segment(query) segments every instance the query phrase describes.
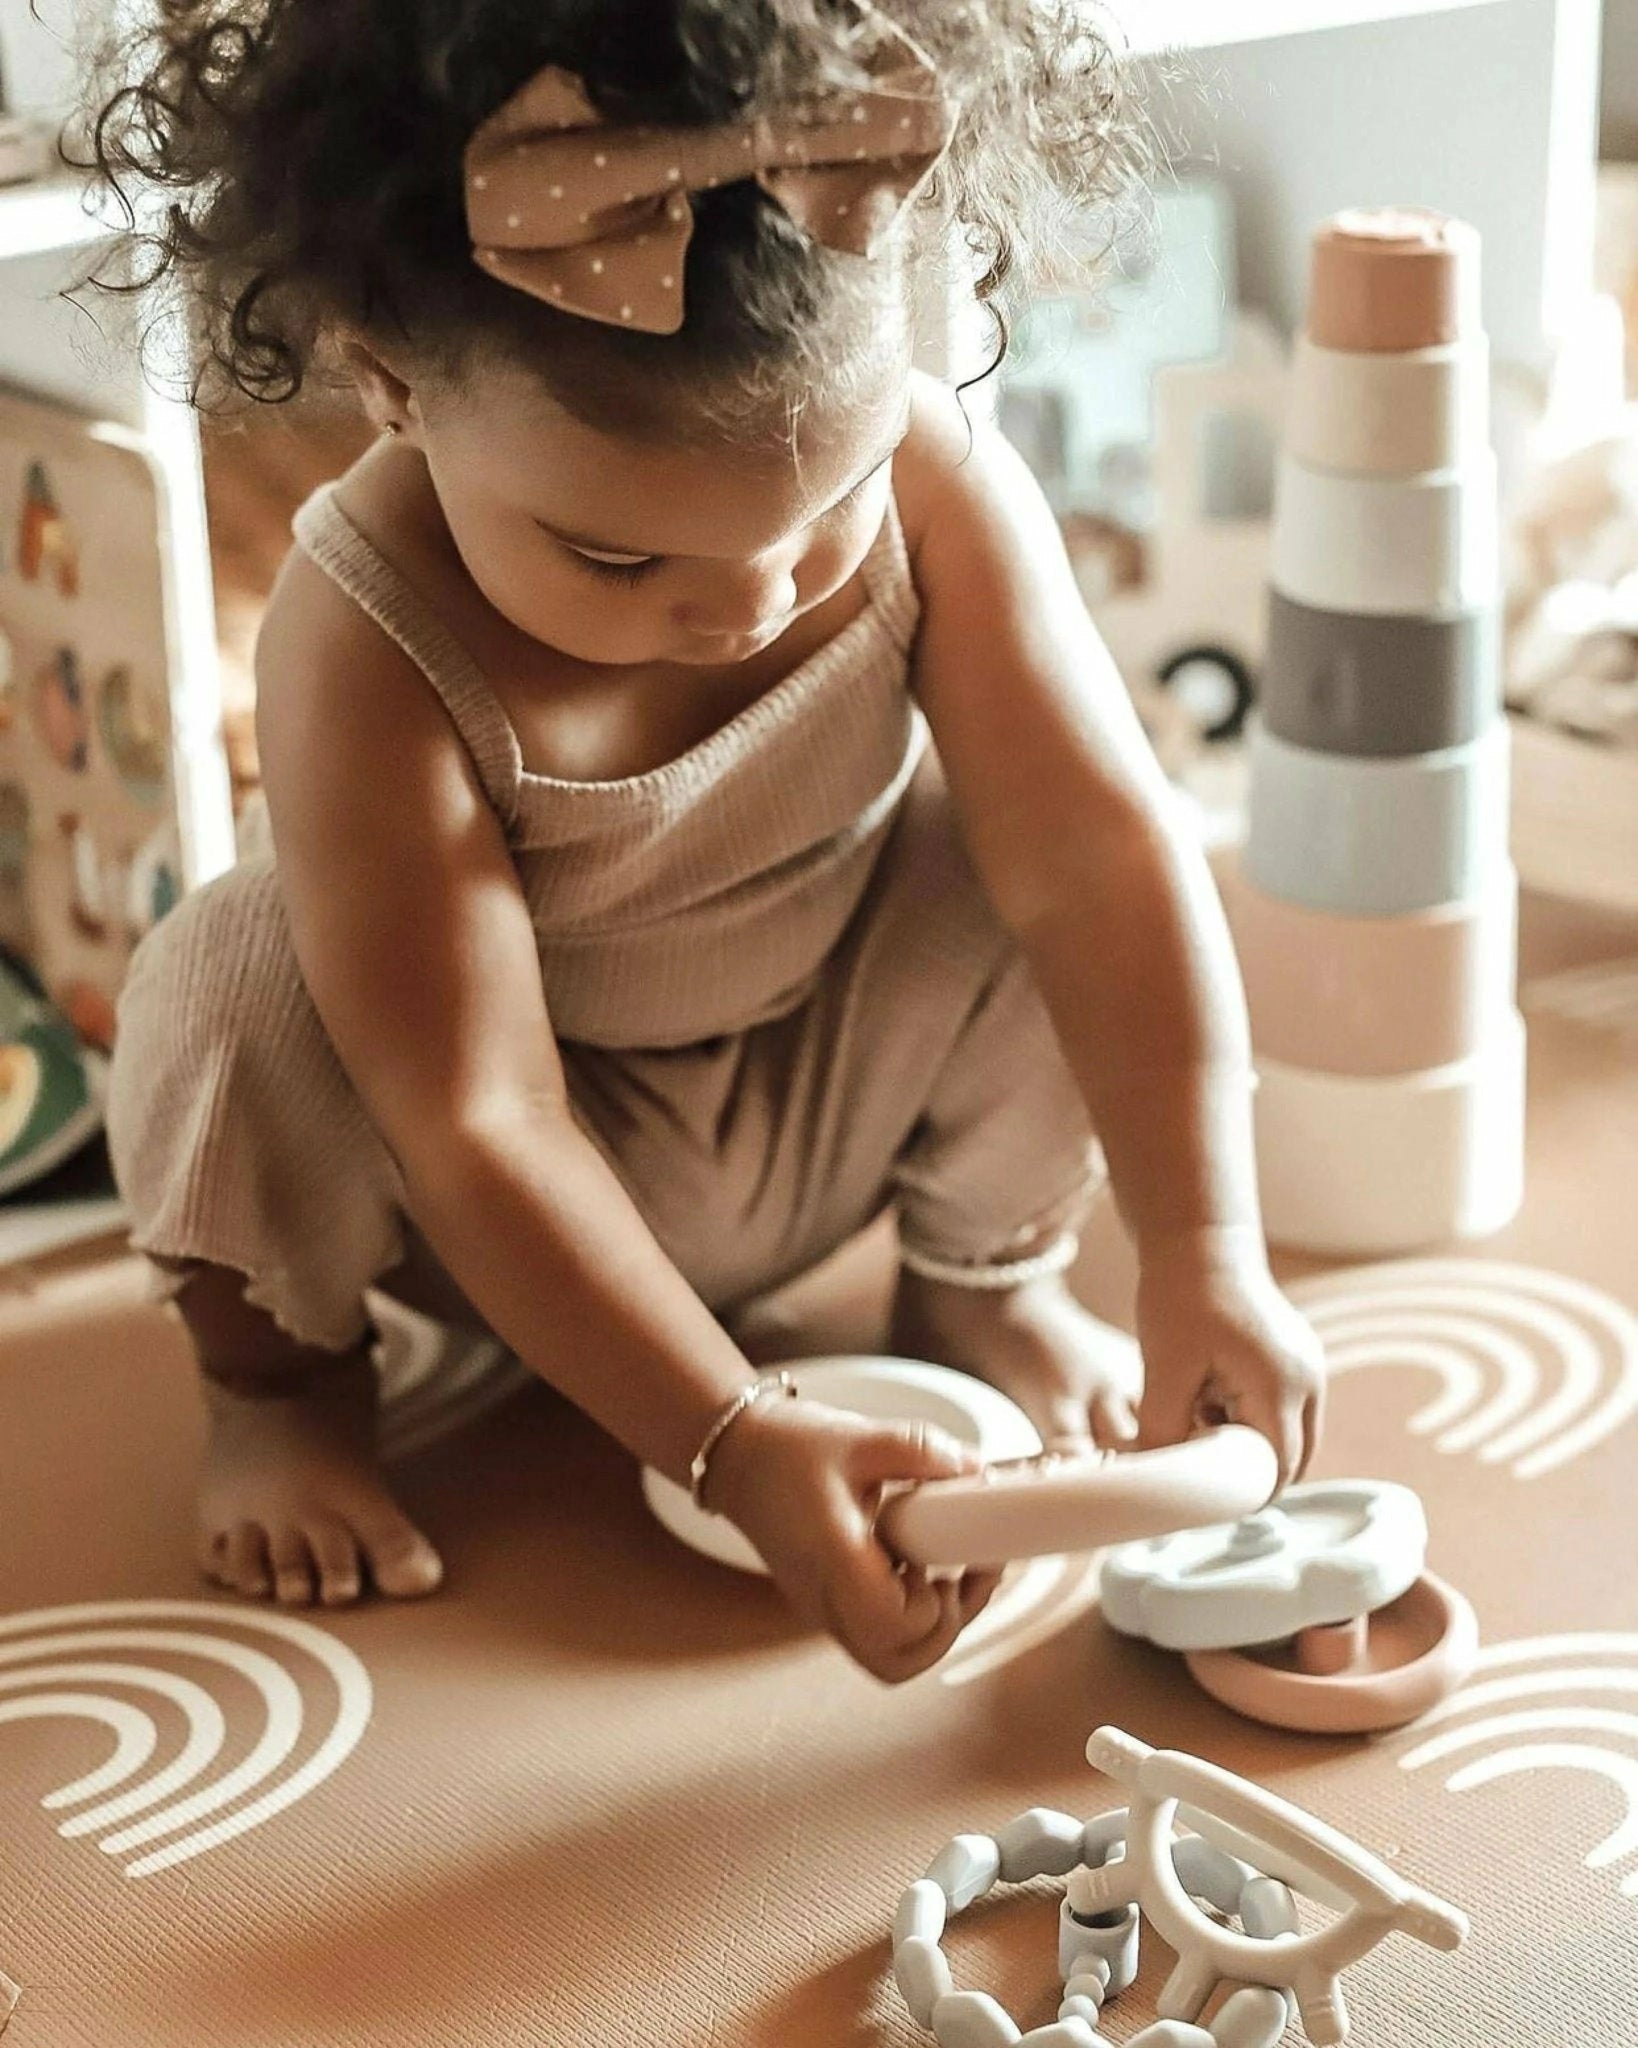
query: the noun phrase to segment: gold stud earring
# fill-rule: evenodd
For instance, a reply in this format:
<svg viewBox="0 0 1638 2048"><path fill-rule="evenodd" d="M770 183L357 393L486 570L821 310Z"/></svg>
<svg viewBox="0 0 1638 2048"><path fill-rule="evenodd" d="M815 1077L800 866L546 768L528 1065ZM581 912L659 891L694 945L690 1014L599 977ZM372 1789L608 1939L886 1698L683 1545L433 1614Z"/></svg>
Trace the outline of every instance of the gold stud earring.
<svg viewBox="0 0 1638 2048"><path fill-rule="evenodd" d="M383 430L390 438L396 438L402 435L404 431L403 422L395 419L389 419L384 424Z"/></svg>

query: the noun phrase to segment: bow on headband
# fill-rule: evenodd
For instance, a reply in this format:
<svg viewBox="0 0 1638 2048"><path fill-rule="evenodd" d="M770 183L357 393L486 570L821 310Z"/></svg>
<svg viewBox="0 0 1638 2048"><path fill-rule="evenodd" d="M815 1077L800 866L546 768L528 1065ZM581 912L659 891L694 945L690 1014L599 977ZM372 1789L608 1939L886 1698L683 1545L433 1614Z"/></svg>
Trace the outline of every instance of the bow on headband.
<svg viewBox="0 0 1638 2048"><path fill-rule="evenodd" d="M553 66L540 72L476 130L465 156L466 207L475 260L494 276L541 301L596 321L659 334L675 333L683 323L683 268L694 220L688 194L752 177L815 239L834 249L870 256L927 178L949 142L956 116L925 56L906 42L903 59L868 88L813 108L711 127L627 126L609 122L592 106L578 77Z"/></svg>

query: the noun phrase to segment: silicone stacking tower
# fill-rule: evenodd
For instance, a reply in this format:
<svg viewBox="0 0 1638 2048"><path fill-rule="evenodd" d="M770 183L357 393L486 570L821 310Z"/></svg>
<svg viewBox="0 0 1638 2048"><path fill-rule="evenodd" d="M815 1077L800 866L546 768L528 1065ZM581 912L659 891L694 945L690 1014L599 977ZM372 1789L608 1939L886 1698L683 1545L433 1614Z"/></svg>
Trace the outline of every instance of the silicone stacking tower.
<svg viewBox="0 0 1638 2048"><path fill-rule="evenodd" d="M1249 996L1259 1076L1257 1123L1266 1224L1275 1241L1336 1254L1384 1253L1497 1230L1522 1198L1524 1034L1515 1003L1516 880L1507 860L1508 736L1501 710L1496 464L1488 439L1488 351L1478 312L1478 241L1472 229L1436 215L1396 210L1338 215L1315 236L1307 332L1298 341L1274 522L1270 630L1260 715L1251 734L1250 828L1242 862L1225 889Z"/></svg>

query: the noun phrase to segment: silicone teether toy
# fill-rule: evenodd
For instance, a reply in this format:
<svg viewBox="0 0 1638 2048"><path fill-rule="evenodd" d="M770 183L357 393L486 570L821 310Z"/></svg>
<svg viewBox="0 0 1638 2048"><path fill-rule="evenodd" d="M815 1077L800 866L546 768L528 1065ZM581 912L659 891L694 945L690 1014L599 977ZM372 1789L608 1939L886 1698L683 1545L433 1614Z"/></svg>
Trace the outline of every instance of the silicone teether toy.
<svg viewBox="0 0 1638 2048"><path fill-rule="evenodd" d="M1362 1732L1401 1725L1435 1705L1468 1675L1477 1650L1477 1624L1466 1600L1423 1569L1427 1532L1421 1504L1408 1489L1383 1482L1314 1483L1290 1489L1276 1505L1228 1527L1200 1528L1121 1548L1105 1561L1102 1608L1112 1627L1185 1653L1190 1672L1207 1692L1238 1712L1275 1725L1316 1732Z"/></svg>
<svg viewBox="0 0 1638 2048"><path fill-rule="evenodd" d="M1102 1728L1088 1742L1088 1760L1130 1794L1126 1857L1080 1877L1069 1895L1076 1916L1089 1918L1136 1902L1180 1958L1158 2001L1162 2017L1194 2022L1220 1980L1290 1989L1314 2048L1335 2048L1347 2039L1348 2021L1339 1981L1341 1971L1395 1931L1447 1952L1460 1946L1468 1931L1464 1915L1408 1882L1352 1841L1274 1795L1209 1763L1177 1752L1157 1751L1114 1728ZM1219 1824L1267 1870L1272 1860L1299 1890L1343 1909L1328 1927L1266 1943L1218 1924L1202 1914L1178 1879L1171 1850L1172 1828L1179 1815L1212 1840Z"/></svg>
<svg viewBox="0 0 1638 2048"><path fill-rule="evenodd" d="M1274 1450L1259 1433L1233 1424L1165 1449L1137 1453L1060 1456L1048 1454L989 1466L977 1477L929 1482L889 1499L877 1524L889 1547L909 1562L937 1567L997 1565L1038 1555L1085 1551L1249 1513L1266 1503L1278 1482Z"/></svg>
<svg viewBox="0 0 1638 2048"><path fill-rule="evenodd" d="M1439 1949L1455 1949L1466 1936L1466 1920L1322 1822L1242 1779L1192 1757L1155 1750L1107 1726L1088 1742L1088 1759L1128 1790L1132 1804L1083 1823L1065 1814L1033 1808L993 1834L957 1834L902 1896L893 1926L893 1973L913 2017L950 2048L1110 2048L1099 2026L1103 2007L1137 1976L1141 1910L1176 1952L1179 1961L1159 2000L1160 2020L1129 2037L1128 2048L1276 2048L1295 2004L1316 2048L1335 2048L1348 2036L1339 1973L1393 1931L1403 1931ZM957 1989L940 1943L948 1919L996 1885L1069 1874L1060 1914L1058 1962L1065 1989L1056 2022L1024 2034L992 1996ZM1337 1912L1331 1925L1304 1933L1290 1885ZM1218 1982L1232 1987L1208 2025L1197 2024Z"/></svg>

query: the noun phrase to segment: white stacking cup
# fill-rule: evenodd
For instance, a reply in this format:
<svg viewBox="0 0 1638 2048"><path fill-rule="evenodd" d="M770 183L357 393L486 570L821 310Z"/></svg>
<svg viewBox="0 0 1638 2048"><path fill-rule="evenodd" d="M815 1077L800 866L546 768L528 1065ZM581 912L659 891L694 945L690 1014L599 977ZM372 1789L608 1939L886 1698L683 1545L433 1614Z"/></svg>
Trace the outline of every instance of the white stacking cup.
<svg viewBox="0 0 1638 2048"><path fill-rule="evenodd" d="M1503 720L1474 742L1430 753L1392 758L1332 755L1292 746L1253 723L1249 740L1251 783L1244 872L1257 889L1286 903L1352 917L1394 917L1472 898L1484 891L1508 859L1509 733Z"/></svg>
<svg viewBox="0 0 1638 2048"><path fill-rule="evenodd" d="M1324 348L1305 333L1295 344L1285 430L1285 450L1306 468L1346 473L1409 476L1463 468L1489 448L1489 355L1484 337L1399 353Z"/></svg>
<svg viewBox="0 0 1638 2048"><path fill-rule="evenodd" d="M1459 467L1405 476L1347 474L1308 467L1289 453L1282 458L1278 475L1271 550L1270 580L1280 594L1311 609L1360 614L1393 614L1430 618L1470 612L1498 602L1500 590L1496 457L1487 450L1473 454Z"/></svg>
<svg viewBox="0 0 1638 2048"><path fill-rule="evenodd" d="M1465 1061L1401 1076L1365 1078L1301 1070L1259 1059L1255 1114L1261 1196L1267 1233L1275 1243L1326 1255L1385 1256L1456 1238L1485 1236L1510 1222L1522 1201L1525 1070L1525 1036L1521 1018L1512 1010L1499 1019L1492 1040Z"/></svg>

